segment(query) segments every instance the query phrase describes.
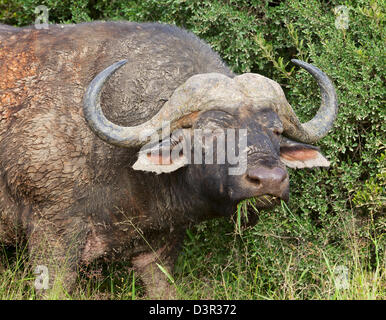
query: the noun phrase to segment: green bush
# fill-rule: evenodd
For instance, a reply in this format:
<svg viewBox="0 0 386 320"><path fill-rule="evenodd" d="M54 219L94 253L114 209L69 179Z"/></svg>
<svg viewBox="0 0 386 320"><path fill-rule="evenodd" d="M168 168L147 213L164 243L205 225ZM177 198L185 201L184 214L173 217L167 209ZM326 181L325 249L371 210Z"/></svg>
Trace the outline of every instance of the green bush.
<svg viewBox="0 0 386 320"><path fill-rule="evenodd" d="M291 171L291 202L288 209L278 208L269 213L261 213L260 222L256 227L245 232L242 241L252 253L248 262L260 271L266 290L273 290L283 279L276 279L270 270L277 264L293 266L294 261L299 263L293 274L319 286L321 281L314 279L320 264L321 255L311 255L308 266L303 260L309 249L308 244L316 248L325 248L328 253L328 260L323 252L323 261L336 263L350 258L347 254L351 241L358 241L359 251L363 252L362 261L368 270L375 270L384 259L385 233L385 143L386 139L385 102L385 32L384 24L385 4L383 0L348 0L344 2L349 14L348 29L338 29L334 23L339 17L338 7L342 1L293 0L283 1L239 0L162 0L137 0L133 1L83 0L76 1L62 0L0 0L0 22L20 26L31 24L35 21L34 7L44 4L50 9L50 23L74 23L93 20L157 21L175 24L188 29L207 41L237 73L254 72L263 74L279 82L285 90L288 99L303 122L310 119L318 108L320 99L317 86L309 74L292 66L289 59L296 58L313 63L328 74L336 85L340 108L334 130L318 144L331 162L330 169ZM227 239L230 225L225 222L222 229L218 227L218 221L199 226L186 240L184 256L200 264L205 258L204 253L215 244L218 248L217 237ZM195 274L189 263L179 261L179 271ZM226 257L226 253L218 249L219 257ZM306 277L313 267L317 271ZM211 236L217 230L216 239ZM300 297L316 297L307 294ZM204 238L210 240L199 243ZM220 297L230 297L225 294Z"/></svg>

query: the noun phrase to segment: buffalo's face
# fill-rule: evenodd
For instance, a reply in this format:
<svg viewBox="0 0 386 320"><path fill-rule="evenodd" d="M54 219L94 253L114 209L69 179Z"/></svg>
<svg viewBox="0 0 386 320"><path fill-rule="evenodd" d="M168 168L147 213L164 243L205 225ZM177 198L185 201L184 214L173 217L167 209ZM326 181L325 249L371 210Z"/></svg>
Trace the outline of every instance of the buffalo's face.
<svg viewBox="0 0 386 320"><path fill-rule="evenodd" d="M280 144L282 128L282 124L276 113L269 109L264 109L254 114L250 108L246 107L233 114L217 111L209 111L204 113L197 122L196 126L204 130L209 128L208 132L213 131L213 136L207 140L218 142L216 132L224 132L225 138L224 144L212 143L215 158L220 148L224 148L226 160L224 164L214 162L213 165L194 166L193 170L199 171L205 188L215 199L220 196L230 202L238 202L249 197L258 197L259 206L264 207L272 205L272 197L288 200L289 196L289 183L287 171L284 164L280 160ZM202 141L204 151L206 146L206 139Z"/></svg>
<svg viewBox="0 0 386 320"><path fill-rule="evenodd" d="M201 153L202 164L195 164L193 160L186 172L189 183L200 186L200 192L211 200L219 214L232 214L237 203L244 199L254 197L258 208L268 208L278 204L280 200L289 201L289 178L286 165L293 167L305 167L328 166L328 161L321 155L316 147L292 141L282 136L283 126L276 112L269 108L263 108L257 112L252 108L245 106L232 113L215 110L204 112L199 116L193 127L193 132L204 133L199 139L191 138L192 144L191 157L194 161L195 154ZM204 160L207 156L209 164ZM219 160L219 156L226 156Z"/></svg>
<svg viewBox="0 0 386 320"><path fill-rule="evenodd" d="M319 69L304 62L293 60L294 63L308 71L316 80L320 88L322 101L317 114L309 122L301 123L286 99L283 91L278 83L263 76L249 73L236 76L232 78L219 73L210 73L193 75L177 88L159 111L150 120L131 127L126 127L115 124L104 116L100 103L100 95L104 84L114 72L123 66L127 61L117 62L105 69L94 78L87 89L84 99L84 115L91 130L106 142L124 148L138 148L138 157L132 169L159 174L175 174L191 187L192 191L210 200L213 210L219 214L229 214L235 208L235 204L246 198L255 197L257 206L263 208L270 207L281 199L289 200L289 182L286 166L297 168L328 166L329 162L322 156L317 148L304 143L313 143L324 137L332 127L338 111L336 93L331 80Z"/></svg>

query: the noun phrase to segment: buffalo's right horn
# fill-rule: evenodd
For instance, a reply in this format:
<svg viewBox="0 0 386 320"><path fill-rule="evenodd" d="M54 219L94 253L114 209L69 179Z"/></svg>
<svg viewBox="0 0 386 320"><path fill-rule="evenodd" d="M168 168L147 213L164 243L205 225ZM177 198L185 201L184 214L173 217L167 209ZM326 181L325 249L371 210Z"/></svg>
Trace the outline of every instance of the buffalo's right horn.
<svg viewBox="0 0 386 320"><path fill-rule="evenodd" d="M103 140L111 144L122 147L135 147L144 145L150 136L155 133L161 134L163 122L168 121L170 125L171 132L180 126L178 120L193 112L207 110L213 107L212 99L216 99L219 103L227 106L232 109L236 108L242 104L244 97L235 90L235 86L232 79L222 74L215 73L199 74L191 77L174 91L170 98L154 117L140 125L129 127L121 126L113 123L105 117L100 105L100 95L104 84L114 72L125 64L128 60L122 60L113 64L102 71L92 80L88 87L84 96L83 107L84 115L86 120L93 132Z"/></svg>
<svg viewBox="0 0 386 320"><path fill-rule="evenodd" d="M151 120L140 125L132 127L124 127L113 123L105 117L100 105L100 94L104 84L112 75L117 70L127 63L127 60L121 60L108 67L98 74L91 82L88 87L84 96L83 109L85 118L93 132L103 140L111 144L123 147L137 146L140 145L140 134L149 129L154 128L154 124ZM156 125L157 128L158 123Z"/></svg>

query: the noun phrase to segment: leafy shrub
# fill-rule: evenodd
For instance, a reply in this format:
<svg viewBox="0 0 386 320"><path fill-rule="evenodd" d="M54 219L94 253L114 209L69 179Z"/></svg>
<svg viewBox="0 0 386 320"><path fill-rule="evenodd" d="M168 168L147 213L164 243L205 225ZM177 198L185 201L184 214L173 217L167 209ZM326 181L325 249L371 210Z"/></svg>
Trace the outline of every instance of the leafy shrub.
<svg viewBox="0 0 386 320"><path fill-rule="evenodd" d="M33 23L35 18L34 7L45 4L50 10L50 23L74 23L99 19L142 21L156 21L175 24L188 29L207 41L222 57L235 72L257 72L278 81L285 90L288 99L303 122L310 119L318 108L320 99L317 86L309 74L292 66L289 59L297 58L314 64L328 74L336 85L340 109L334 130L318 144L331 162L330 170L323 169L291 171L291 201L288 211L276 208L271 215L261 214L261 223L247 233L246 239L261 258L263 247L270 255L269 245L279 246L276 237L256 245L265 223L270 226L271 232L287 244L282 255L288 254L292 237L303 240L294 244L303 248L309 241L321 247L330 245L333 259L340 259L350 238L341 228L350 225L351 219L360 226L358 237L368 259L365 264L373 268L376 254L378 261L383 253L373 239L385 240L385 146L386 136L385 101L384 2L380 0L345 0L349 19L347 28L337 28L335 23L339 17L340 1L294 0L283 1L239 0L137 0L133 1L83 0L76 1L62 0L0 0L0 22L21 26ZM292 212L294 217L288 220L283 212ZM187 250L194 241L191 237L186 244ZM224 226L222 237L228 232L229 226ZM295 222L301 218L303 229ZM211 230L212 224L199 228ZM273 223L272 218L278 219L278 224Z"/></svg>

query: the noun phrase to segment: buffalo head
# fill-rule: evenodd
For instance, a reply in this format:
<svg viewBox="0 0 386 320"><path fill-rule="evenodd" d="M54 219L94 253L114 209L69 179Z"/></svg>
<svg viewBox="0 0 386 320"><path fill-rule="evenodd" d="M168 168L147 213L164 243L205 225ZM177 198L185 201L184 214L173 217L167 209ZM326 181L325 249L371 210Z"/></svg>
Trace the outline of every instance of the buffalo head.
<svg viewBox="0 0 386 320"><path fill-rule="evenodd" d="M154 117L146 122L133 127L124 127L113 123L104 116L99 101L101 91L106 80L127 61L120 61L107 68L95 77L88 87L84 101L84 115L91 129L106 142L120 147L137 149L138 159L132 167L136 170L168 174L178 174L198 192L211 201L213 210L220 215L233 213L235 204L244 199L254 197L258 200L257 205L262 208L272 206L278 199L289 200L289 181L286 167L299 168L322 166L328 166L329 162L321 154L318 148L308 144L317 141L326 135L333 125L338 110L335 90L329 78L318 68L298 60L292 60L295 64L307 70L316 80L320 88L322 101L319 110L313 119L305 123L301 123L286 99L283 91L278 83L261 75L249 73L236 76L232 78L218 73L211 73L194 75L176 89L169 99Z"/></svg>

